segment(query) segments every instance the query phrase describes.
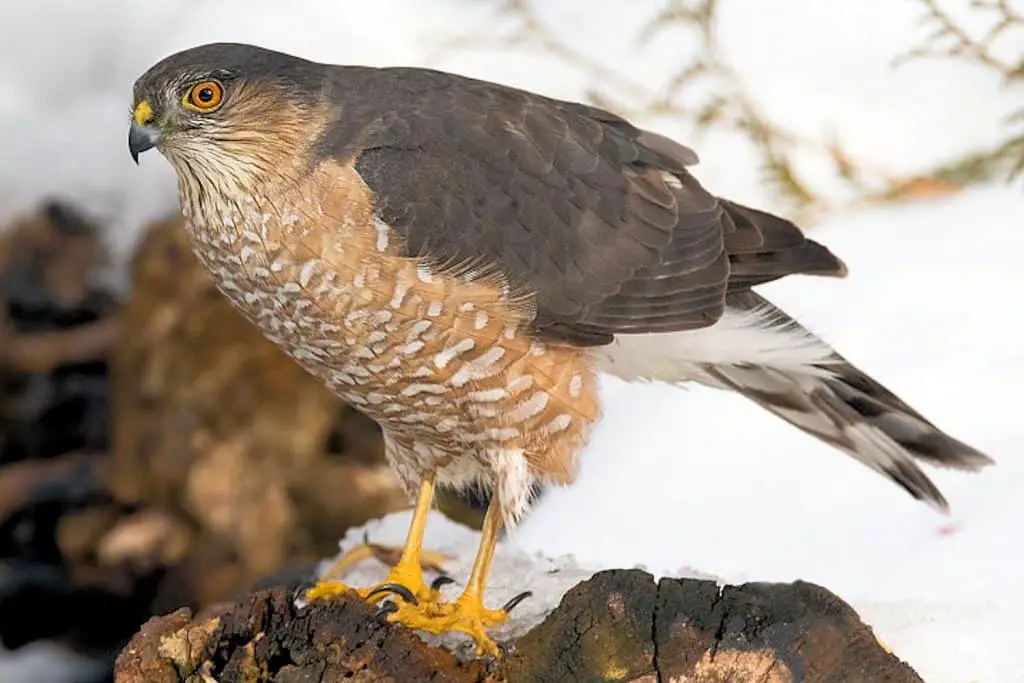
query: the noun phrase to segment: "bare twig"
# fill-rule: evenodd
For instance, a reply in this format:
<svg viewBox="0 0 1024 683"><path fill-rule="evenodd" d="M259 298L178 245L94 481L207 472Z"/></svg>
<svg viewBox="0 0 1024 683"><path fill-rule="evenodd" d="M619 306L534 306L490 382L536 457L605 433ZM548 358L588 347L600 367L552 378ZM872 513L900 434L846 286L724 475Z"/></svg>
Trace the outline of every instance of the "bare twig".
<svg viewBox="0 0 1024 683"><path fill-rule="evenodd" d="M8 336L0 335L0 367L26 373L48 372L63 364L86 362L104 359L116 340L118 332L118 321L116 316L108 316L94 322L63 330L17 334L8 329Z"/></svg>
<svg viewBox="0 0 1024 683"><path fill-rule="evenodd" d="M1024 45L1024 13L1012 7L1009 0L970 0L969 6L976 16L987 22L987 28L975 35L961 26L937 0L918 0L924 8L922 23L931 29L923 43L896 57L894 64L898 66L919 59L949 59L972 63L999 75L1006 86L1020 88L1024 80L1024 49L1019 49L1012 61L996 55L997 43ZM947 166L935 169L935 177L955 178L962 183L987 181L1005 173L1012 179L1024 171L1024 130L1021 130L991 149L974 152ZM1024 127L1024 106L1007 118L1007 124L1013 127Z"/></svg>
<svg viewBox="0 0 1024 683"><path fill-rule="evenodd" d="M690 35L697 49L691 59L680 58L680 65L666 82L654 86L629 74L619 72L561 39L558 32L543 22L531 0L502 0L499 12L507 28L494 35L459 36L443 42L432 58L439 60L453 52L467 50L526 50L539 52L578 70L589 81L600 85L585 88L586 98L592 103L630 118L670 117L690 122L698 135L715 128L742 132L757 156L766 183L770 184L798 220L830 212L877 203L959 189L950 179L928 184L926 177L903 177L886 171L882 165L854 157L835 139L801 136L765 116L761 108L718 46L716 21L720 0L666 0L660 11L639 30L636 41L642 45L666 30ZM793 161L797 152L812 152L830 161L836 178L849 190L850 199L836 204L798 172ZM973 0L998 5L1004 0Z"/></svg>
<svg viewBox="0 0 1024 683"><path fill-rule="evenodd" d="M971 0L970 7L978 14L990 20L989 28L976 37L958 24L948 12L940 6L937 0L917 0L923 5L925 12L921 22L931 27L931 31L925 39L925 43L897 56L894 60L895 65L922 58L940 59L944 58L972 61L1000 73L1008 80L1024 78L1024 58L1012 63L997 56L994 51L995 43L1007 35L1024 29L1024 16L1011 7L1008 0Z"/></svg>

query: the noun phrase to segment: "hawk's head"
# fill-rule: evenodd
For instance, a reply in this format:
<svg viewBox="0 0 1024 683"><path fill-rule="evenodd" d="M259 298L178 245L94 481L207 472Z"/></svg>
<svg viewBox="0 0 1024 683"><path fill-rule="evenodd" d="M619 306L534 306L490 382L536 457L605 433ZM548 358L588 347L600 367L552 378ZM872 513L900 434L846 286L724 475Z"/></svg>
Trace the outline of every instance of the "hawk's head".
<svg viewBox="0 0 1024 683"><path fill-rule="evenodd" d="M248 45L220 43L193 48L171 55L151 67L135 82L129 149L137 163L139 154L156 146L175 167L179 175L200 173L209 177L248 175L280 167L283 159L295 157L296 147L309 133L311 114L317 107L324 82L324 66L292 56Z"/></svg>

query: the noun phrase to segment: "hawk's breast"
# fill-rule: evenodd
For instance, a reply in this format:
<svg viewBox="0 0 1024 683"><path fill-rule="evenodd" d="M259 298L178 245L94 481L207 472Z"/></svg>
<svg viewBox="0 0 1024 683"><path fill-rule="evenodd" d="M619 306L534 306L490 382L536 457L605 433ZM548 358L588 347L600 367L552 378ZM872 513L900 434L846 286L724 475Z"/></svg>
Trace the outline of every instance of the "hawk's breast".
<svg viewBox="0 0 1024 683"><path fill-rule="evenodd" d="M590 359L584 351L567 345L548 346L532 338L522 309L513 305L497 282L475 281L435 272L420 262L396 255L393 231L357 202L323 198L315 181L301 191L203 206L186 216L196 253L215 278L217 286L261 332L352 405L376 419L394 439L434 445L436 452L461 456L468 452L513 451L521 453L541 472L562 480L571 478L575 453L598 410Z"/></svg>

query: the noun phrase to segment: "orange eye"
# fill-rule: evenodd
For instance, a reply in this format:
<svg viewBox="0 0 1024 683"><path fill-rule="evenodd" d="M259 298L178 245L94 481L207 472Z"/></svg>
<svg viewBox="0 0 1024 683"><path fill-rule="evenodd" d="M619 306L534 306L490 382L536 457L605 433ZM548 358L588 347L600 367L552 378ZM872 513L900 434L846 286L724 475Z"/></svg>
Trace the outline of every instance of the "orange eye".
<svg viewBox="0 0 1024 683"><path fill-rule="evenodd" d="M223 97L223 86L217 81L210 80L197 83L189 89L184 98L184 106L200 112L209 112L214 110L221 105Z"/></svg>

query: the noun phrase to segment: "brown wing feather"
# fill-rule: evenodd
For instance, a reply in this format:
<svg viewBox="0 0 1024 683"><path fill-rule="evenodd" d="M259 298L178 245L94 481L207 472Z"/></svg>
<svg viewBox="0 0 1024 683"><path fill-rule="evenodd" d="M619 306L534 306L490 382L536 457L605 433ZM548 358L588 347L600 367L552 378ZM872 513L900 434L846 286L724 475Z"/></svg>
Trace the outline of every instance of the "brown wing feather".
<svg viewBox="0 0 1024 683"><path fill-rule="evenodd" d="M356 169L374 192L379 216L401 234L408 255L426 259L439 267L478 273L500 272L513 289L534 297L539 334L580 344L604 344L616 334L694 329L715 323L724 310L726 293L795 273L842 274L844 267L829 251L810 241L790 222L716 198L705 190L685 167L696 162L695 152L667 138L641 130L607 111L431 70L342 68L337 71L336 96L345 104L341 117L316 145L325 156L356 159ZM374 98L361 96L372 89Z"/></svg>
<svg viewBox="0 0 1024 683"><path fill-rule="evenodd" d="M785 219L722 199L726 234L725 241L730 263L729 291L739 291L793 274L802 274L843 277L848 273L845 264L823 245L807 238L799 228Z"/></svg>

